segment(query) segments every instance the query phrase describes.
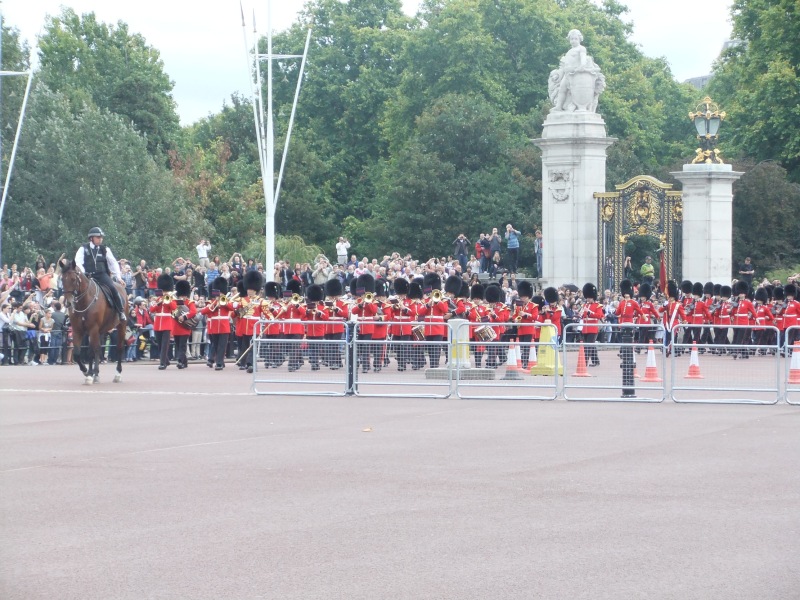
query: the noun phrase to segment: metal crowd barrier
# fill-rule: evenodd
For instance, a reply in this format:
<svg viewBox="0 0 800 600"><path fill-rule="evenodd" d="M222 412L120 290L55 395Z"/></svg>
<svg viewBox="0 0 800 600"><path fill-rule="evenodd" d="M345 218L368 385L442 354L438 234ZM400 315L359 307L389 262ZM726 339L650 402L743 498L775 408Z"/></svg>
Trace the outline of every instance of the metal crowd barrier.
<svg viewBox="0 0 800 600"><path fill-rule="evenodd" d="M578 340L564 343L562 348L563 364L562 394L567 401L634 402L660 403L666 398L666 360L663 342L649 341L664 337L664 327L658 324L642 325L612 325L612 340L619 338L619 342L585 342L580 339L581 324L569 324L564 329L564 339Z"/></svg>
<svg viewBox="0 0 800 600"><path fill-rule="evenodd" d="M784 375L785 401L792 405L800 405L800 326L793 326L786 329L785 334L785 342L782 348L782 352L784 356ZM790 339L794 342L790 344Z"/></svg>
<svg viewBox="0 0 800 600"><path fill-rule="evenodd" d="M346 338L338 339L307 339L301 335L295 338L261 336L255 337L251 351L253 355L253 389L257 394L274 395L312 395L343 396L349 393L348 374L350 367L350 358ZM281 320L279 321L262 321L262 326L271 325L308 324L308 322L296 320Z"/></svg>
<svg viewBox="0 0 800 600"><path fill-rule="evenodd" d="M539 330L538 341L520 342L516 333L519 323L513 322L484 325L457 319L452 325L453 339L450 354L456 396L463 399L553 400L557 398L560 367L558 360L557 330L553 324L527 324ZM498 338L495 327L504 327L507 332Z"/></svg>
<svg viewBox="0 0 800 600"><path fill-rule="evenodd" d="M670 369L672 400L679 403L706 403L775 404L781 399L780 380L780 361L779 330L774 327L733 326L717 327L710 325L680 325L673 329L672 336ZM753 333L761 331L759 343L753 343ZM772 343L764 342L772 338Z"/></svg>
<svg viewBox="0 0 800 600"><path fill-rule="evenodd" d="M447 398L453 396L463 399L554 400L560 396L569 401L624 402L662 402L668 396L676 403L720 403L775 404L783 398L789 404L800 405L800 353L780 343L782 339L800 339L800 327L791 327L783 338L775 327L725 327L714 337L714 326L679 325L671 334L660 325L600 325L611 333L592 343L580 340L581 324L568 324L564 329L564 343L559 345L553 324L533 324L540 329L539 341L520 342L514 331L518 323L483 325L456 319L450 321L445 339L406 338L366 339L362 334L364 322L345 323L345 332L340 339L309 339L300 334L294 339L257 337L254 344L253 390L259 394ZM507 326L508 333L498 338L494 327ZM383 326L402 325L408 327L408 322L383 322ZM309 322L297 321L275 321L278 325Z"/></svg>

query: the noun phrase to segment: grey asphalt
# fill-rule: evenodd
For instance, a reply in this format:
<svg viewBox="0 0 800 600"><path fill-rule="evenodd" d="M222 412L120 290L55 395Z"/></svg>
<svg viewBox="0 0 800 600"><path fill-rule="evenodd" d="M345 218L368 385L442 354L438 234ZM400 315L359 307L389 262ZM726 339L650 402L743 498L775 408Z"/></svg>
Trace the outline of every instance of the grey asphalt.
<svg viewBox="0 0 800 600"><path fill-rule="evenodd" d="M800 599L800 406L772 406L587 403L451 399L272 396L253 396L246 375L230 369L217 373L195 364L186 371L157 371L153 363L126 368L123 383L110 383L110 369L104 366L105 383L84 388L76 367L4 367L0 369L0 599L248 599L503 598L626 599Z"/></svg>

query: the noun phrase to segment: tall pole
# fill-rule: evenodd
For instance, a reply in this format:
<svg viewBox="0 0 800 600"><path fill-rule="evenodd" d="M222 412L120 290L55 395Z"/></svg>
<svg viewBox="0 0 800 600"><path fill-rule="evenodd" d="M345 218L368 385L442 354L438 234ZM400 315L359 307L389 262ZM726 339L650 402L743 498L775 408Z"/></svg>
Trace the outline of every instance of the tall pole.
<svg viewBox="0 0 800 600"><path fill-rule="evenodd" d="M271 1L268 0L267 25L267 54L260 54L258 50L258 37L254 22L254 35L252 55L252 63L248 52L248 68L253 68L251 81L255 81L252 91L252 99L254 110L254 119L258 145L266 212L265 221L265 270L273 269L275 261L275 217L285 163L288 153L289 144L310 41L311 31L309 30L303 55L293 55L273 54L272 37L272 20ZM273 60L302 59L284 150L281 160L280 174L276 183L274 157L273 70ZM264 103L260 64L261 60L267 60L267 102L265 108ZM245 48L248 46L245 33Z"/></svg>
<svg viewBox="0 0 800 600"><path fill-rule="evenodd" d="M2 234L3 230L2 221L11 177L27 104L30 93L32 78L32 70L21 72L6 71L0 70L0 81L1 82L3 76L16 76L27 75L27 82L18 122L11 154L3 183L2 192L2 196L0 199L0 264L3 258L2 249ZM0 12L0 69L2 64L2 15ZM2 163L2 127L0 127L0 166ZM2 114L2 89L0 86L0 119ZM0 167L0 179L2 176L2 170Z"/></svg>

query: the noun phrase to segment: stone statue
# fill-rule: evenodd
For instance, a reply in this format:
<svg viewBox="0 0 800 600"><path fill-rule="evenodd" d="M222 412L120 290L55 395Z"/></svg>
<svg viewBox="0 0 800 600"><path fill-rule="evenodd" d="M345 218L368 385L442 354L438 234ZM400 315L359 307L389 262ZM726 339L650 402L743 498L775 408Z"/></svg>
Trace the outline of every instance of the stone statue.
<svg viewBox="0 0 800 600"><path fill-rule="evenodd" d="M550 98L553 105L552 111L581 111L596 112L599 96L605 88L605 79L599 68L586 52L586 48L581 44L583 37L580 31L573 29L568 34L568 38L572 47L561 59L558 69L552 71L549 78L548 89Z"/></svg>

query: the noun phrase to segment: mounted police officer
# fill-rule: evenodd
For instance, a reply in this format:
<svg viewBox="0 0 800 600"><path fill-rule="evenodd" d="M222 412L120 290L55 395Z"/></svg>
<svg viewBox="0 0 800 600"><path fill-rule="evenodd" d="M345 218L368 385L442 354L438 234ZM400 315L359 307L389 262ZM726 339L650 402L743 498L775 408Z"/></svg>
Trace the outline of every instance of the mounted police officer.
<svg viewBox="0 0 800 600"><path fill-rule="evenodd" d="M80 246L75 257L75 262L79 269L103 287L113 302L114 308L118 314L120 321L125 322L126 318L124 311L125 299L121 297L122 292L114 283L114 281L121 281L121 273L119 265L110 248L102 244L104 233L99 227L93 227L88 233L89 242Z"/></svg>

